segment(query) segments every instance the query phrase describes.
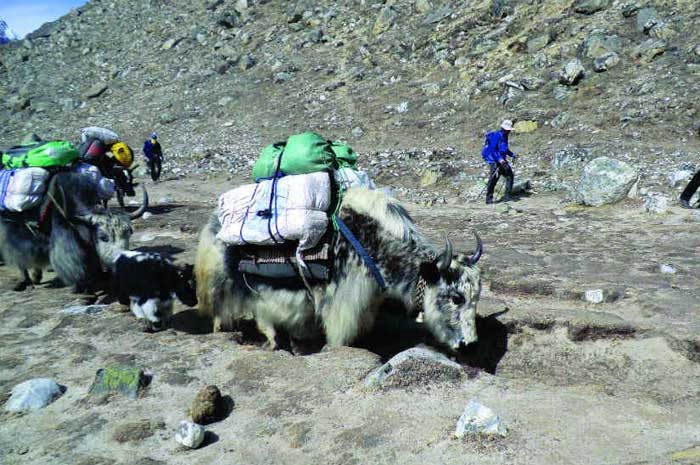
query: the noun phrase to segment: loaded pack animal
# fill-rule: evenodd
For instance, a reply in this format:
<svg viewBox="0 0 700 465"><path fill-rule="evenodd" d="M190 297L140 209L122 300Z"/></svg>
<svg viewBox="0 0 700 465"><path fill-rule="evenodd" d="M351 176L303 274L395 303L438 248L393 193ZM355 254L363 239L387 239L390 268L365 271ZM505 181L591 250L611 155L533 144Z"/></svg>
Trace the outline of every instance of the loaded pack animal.
<svg viewBox="0 0 700 465"><path fill-rule="evenodd" d="M148 330L157 331L162 329L172 314L173 306L173 296L175 296L184 304L191 307L195 306L197 302L192 265L181 267L175 265L159 253L132 251L124 251L118 255L114 265L112 290L122 305L129 305L136 318L145 320Z"/></svg>
<svg viewBox="0 0 700 465"><path fill-rule="evenodd" d="M143 204L135 211L129 214L107 210L100 207L97 187L89 178L73 172L59 172L54 175L49 184L43 205L27 212L11 213L4 212L0 216L0 251L6 263L19 268L22 280L15 290L22 290L41 281L43 270L51 266L62 283L75 288L76 292L83 292L92 287L96 279L102 277L103 272L110 269L117 254L128 247L132 231L130 220L142 216L148 205L148 195L143 189Z"/></svg>
<svg viewBox="0 0 700 465"><path fill-rule="evenodd" d="M361 255L348 241L340 238L334 240L330 281L303 284L291 285L286 281L260 278L239 272L241 247L227 246L215 237L221 227L216 210L201 233L195 266L195 273L200 312L214 319L215 330L233 328L246 320L254 320L259 330L266 336L268 347L276 348L276 334L280 329L296 340L312 339L324 334L328 346L350 345L360 336L372 329L384 298L389 297L402 301L408 311L406 318L415 318L421 311L426 327L440 343L454 351L477 340L475 320L481 286L478 262L483 250L481 241L476 233L477 245L474 255L453 255L451 242L447 238L445 247L441 252L420 235L406 210L394 199L377 190L350 188L344 195L338 216L373 260L386 285L384 290L364 263Z"/></svg>

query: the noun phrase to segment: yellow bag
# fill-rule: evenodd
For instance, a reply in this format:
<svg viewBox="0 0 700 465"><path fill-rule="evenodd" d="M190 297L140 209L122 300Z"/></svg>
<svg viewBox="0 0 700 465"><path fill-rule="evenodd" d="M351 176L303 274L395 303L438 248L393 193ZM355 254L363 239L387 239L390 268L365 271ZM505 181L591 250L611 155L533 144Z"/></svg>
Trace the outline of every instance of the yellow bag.
<svg viewBox="0 0 700 465"><path fill-rule="evenodd" d="M117 142L111 146L110 150L117 161L124 167L128 168L132 165L133 161L133 152L131 148L126 144L122 142Z"/></svg>

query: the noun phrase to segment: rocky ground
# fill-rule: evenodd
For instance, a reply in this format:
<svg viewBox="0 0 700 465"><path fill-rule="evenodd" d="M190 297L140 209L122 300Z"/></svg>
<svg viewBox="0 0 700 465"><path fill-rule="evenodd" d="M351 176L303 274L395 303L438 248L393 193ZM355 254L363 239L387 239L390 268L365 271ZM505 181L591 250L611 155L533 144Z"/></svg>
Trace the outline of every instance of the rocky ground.
<svg viewBox="0 0 700 465"><path fill-rule="evenodd" d="M698 318L697 212L673 208L661 215L648 215L638 199L595 209L576 206L557 193L536 193L511 204L484 205L475 202L427 207L411 202L406 204L423 232L437 240L447 230L459 249L471 248L471 230L480 231L486 246L483 262L485 286L479 310L479 343L455 359L463 367L456 373L436 367L405 366L397 379L378 388L365 386L368 375L394 354L427 340L421 332L400 333L384 327L359 346L301 356L263 350L258 342L233 333L211 333L211 322L200 319L194 309L178 307L170 329L159 333L142 333L134 317L111 305L91 314L68 314L63 310L82 303L81 299L47 283L21 293L10 291L14 271L2 266L0 387L5 398L12 386L30 378L51 377L68 390L45 409L25 414L1 413L0 452L3 463L147 464L166 463L490 463L665 464L698 463L700 382ZM151 216L135 223L134 247L168 253L179 262L192 262L197 233L212 207L217 194L242 180L167 177L165 182L149 186L154 203ZM198 390L209 384L216 384L232 406L223 420L208 425L204 445L192 452L173 440L178 421L184 420ZM151 377L149 385L135 401L118 394L98 396L87 393L98 368L126 366L142 369ZM453 437L457 420L472 397L496 411L509 431L504 438ZM586 291L601 290L602 302L587 302Z"/></svg>
<svg viewBox="0 0 700 465"><path fill-rule="evenodd" d="M460 250L472 248L472 229L485 239L484 288L479 309L479 344L453 359L463 368L408 363L394 380L379 389L365 386L370 373L400 351L430 341L419 329L404 333L384 327L354 347L302 356L262 350L259 340L234 333L211 333L211 322L200 319L195 310L179 306L169 331L143 334L133 316L110 304L85 315L64 312L84 300L46 281L32 291L11 292L15 271L0 266L0 400L3 404L13 386L30 378L51 377L67 390L46 408L27 414L0 412L0 463L140 464L231 463L448 463L700 464L700 341L697 212L677 208L676 197L699 164L697 93L700 89L700 20L695 0L492 0L420 0L287 2L259 0L94 0L21 41L0 48L0 145L6 148L33 131L47 138L77 139L79 128L92 124L113 128L135 149L155 129L165 150L165 182L148 186L152 200L151 216L135 222L134 248L165 252L181 263L193 262L197 234L220 193L245 181L262 146L308 129L349 142L360 154L360 167L405 202L423 232L437 241L446 230ZM479 155L484 133L506 117L517 121L510 147L521 156L514 165L518 179L530 179L534 190L511 204L484 205L477 198L485 183L485 170ZM639 178L629 197L616 204L593 208L578 205L583 167L601 155L626 162ZM191 451L175 443L174 434L200 388L215 383L229 402L225 418L208 426L204 446ZM144 370L151 380L138 399L87 393L98 369L121 365ZM504 438L453 437L457 421L470 399L476 399L499 414L508 432Z"/></svg>

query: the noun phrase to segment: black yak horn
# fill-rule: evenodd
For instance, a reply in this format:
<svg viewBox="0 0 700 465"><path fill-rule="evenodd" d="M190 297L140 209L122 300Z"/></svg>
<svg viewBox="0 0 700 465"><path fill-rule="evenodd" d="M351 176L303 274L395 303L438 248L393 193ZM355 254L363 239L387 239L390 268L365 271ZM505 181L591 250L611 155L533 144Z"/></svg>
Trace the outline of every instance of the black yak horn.
<svg viewBox="0 0 700 465"><path fill-rule="evenodd" d="M445 248L441 255L437 259L436 265L439 271L444 271L448 269L452 261L453 255L453 247L451 242L446 233L445 236Z"/></svg>
<svg viewBox="0 0 700 465"><path fill-rule="evenodd" d="M142 190L142 204L136 211L129 213L130 220L136 219L140 217L145 213L147 209L149 204L149 200L147 191L143 182L140 186Z"/></svg>
<svg viewBox="0 0 700 465"><path fill-rule="evenodd" d="M479 235L475 232L473 232L476 239L477 245L476 249L471 257L467 257L468 265L472 265L476 264L479 260L482 254L483 250L483 244Z"/></svg>

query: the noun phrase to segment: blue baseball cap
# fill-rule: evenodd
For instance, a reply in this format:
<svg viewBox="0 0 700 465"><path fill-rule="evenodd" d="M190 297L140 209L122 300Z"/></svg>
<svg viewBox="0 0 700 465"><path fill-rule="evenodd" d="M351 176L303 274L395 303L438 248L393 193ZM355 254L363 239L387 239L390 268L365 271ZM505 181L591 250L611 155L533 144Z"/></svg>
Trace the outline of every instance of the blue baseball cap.
<svg viewBox="0 0 700 465"><path fill-rule="evenodd" d="M158 133L154 132L151 134L151 138L153 139L157 139L157 134Z"/></svg>

